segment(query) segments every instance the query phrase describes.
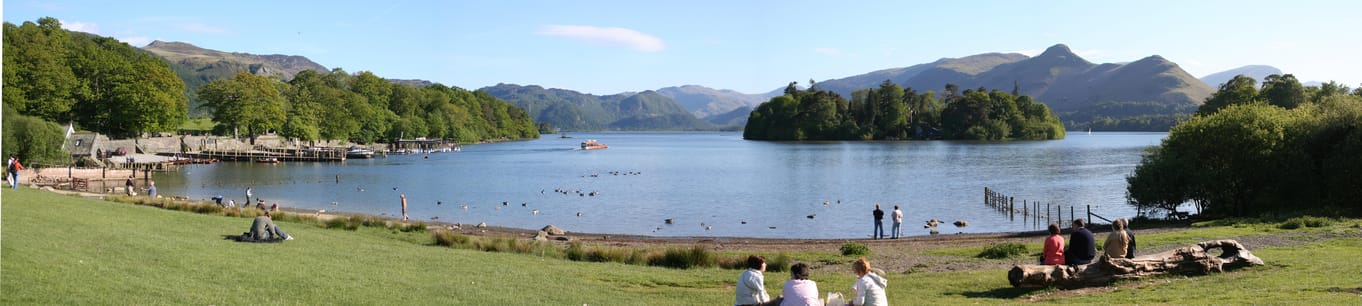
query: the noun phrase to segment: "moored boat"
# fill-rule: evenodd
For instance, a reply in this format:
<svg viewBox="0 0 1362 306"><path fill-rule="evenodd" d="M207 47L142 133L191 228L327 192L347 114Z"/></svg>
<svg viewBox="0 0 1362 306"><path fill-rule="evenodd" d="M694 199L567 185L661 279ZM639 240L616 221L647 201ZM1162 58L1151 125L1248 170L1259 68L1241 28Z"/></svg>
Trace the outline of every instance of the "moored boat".
<svg viewBox="0 0 1362 306"><path fill-rule="evenodd" d="M260 163L278 164L279 162L280 161L276 158L272 157L263 157L255 160L255 162Z"/></svg>
<svg viewBox="0 0 1362 306"><path fill-rule="evenodd" d="M364 159L373 158L374 152L373 150L366 149L356 146L352 146L347 149L346 154L346 158L360 158Z"/></svg>

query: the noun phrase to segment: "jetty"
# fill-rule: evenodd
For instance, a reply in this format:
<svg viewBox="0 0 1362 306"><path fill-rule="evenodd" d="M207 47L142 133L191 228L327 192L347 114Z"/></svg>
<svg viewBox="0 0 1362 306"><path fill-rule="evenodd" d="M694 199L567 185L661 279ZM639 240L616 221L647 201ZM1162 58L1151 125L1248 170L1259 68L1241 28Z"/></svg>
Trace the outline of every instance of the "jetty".
<svg viewBox="0 0 1362 306"><path fill-rule="evenodd" d="M247 162L265 159L272 159L284 162L343 162L346 158L346 149L331 147L311 147L298 149L286 148L272 148L258 147L250 150L206 150L194 152L176 153L160 153L164 156L178 156L193 160L214 159L222 161L243 161Z"/></svg>

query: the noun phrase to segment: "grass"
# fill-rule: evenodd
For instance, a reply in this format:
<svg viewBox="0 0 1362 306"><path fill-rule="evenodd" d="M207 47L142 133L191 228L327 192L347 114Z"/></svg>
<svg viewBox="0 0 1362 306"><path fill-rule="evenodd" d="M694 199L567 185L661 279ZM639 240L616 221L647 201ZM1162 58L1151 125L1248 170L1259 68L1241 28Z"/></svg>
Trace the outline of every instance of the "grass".
<svg viewBox="0 0 1362 306"><path fill-rule="evenodd" d="M192 118L187 120L181 125L180 130L210 131L214 128L215 124L210 118Z"/></svg>
<svg viewBox="0 0 1362 306"><path fill-rule="evenodd" d="M251 224L248 219L209 214L201 214L70 197L30 189L4 190L0 224L5 239L0 246L0 305L57 304L383 304L714 305L731 304L738 271L715 268L675 269L606 262L578 262L529 253L508 253L436 246L432 234L363 225L352 230L323 228L308 221L279 220L279 225L299 239L282 243L264 244L239 243L221 239L225 235L239 234ZM1110 304L1274 304L1357 304L1362 301L1357 275L1362 265L1354 256L1362 253L1362 237L1357 220L1344 220L1327 227L1301 230L1327 230L1347 234L1346 238L1335 238L1294 247L1253 249L1269 265L1200 277L1169 277L1135 283L1119 289L1076 293L1010 288L1001 269L943 272L889 273L888 296L891 304L1018 304L1033 298L1046 303ZM1140 236L1141 242L1172 243L1205 235L1240 236L1280 230L1273 224L1245 226L1215 226ZM830 291L848 294L854 277L849 271L816 269L811 278L818 283L823 295ZM489 247L513 249L533 245L524 239L489 239ZM638 257L631 252L603 248L597 255L589 255L592 246L583 246L583 254L605 258ZM782 273L766 273L766 287L775 297L787 276ZM839 251L831 249L823 253L790 255L835 258ZM743 251L708 253L721 258L738 257ZM982 247L960 257L972 260Z"/></svg>
<svg viewBox="0 0 1362 306"><path fill-rule="evenodd" d="M1027 253L1027 247L1020 243L1015 243L1010 242L1006 243L1002 243L992 244L984 248L984 250L977 254L976 257L991 259L1002 259L1020 256Z"/></svg>

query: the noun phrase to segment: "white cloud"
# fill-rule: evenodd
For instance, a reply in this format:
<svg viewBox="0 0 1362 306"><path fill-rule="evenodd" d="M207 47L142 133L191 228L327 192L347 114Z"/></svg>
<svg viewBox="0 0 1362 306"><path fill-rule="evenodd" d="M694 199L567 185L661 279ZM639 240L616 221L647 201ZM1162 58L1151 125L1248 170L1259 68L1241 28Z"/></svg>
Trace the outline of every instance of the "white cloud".
<svg viewBox="0 0 1362 306"><path fill-rule="evenodd" d="M841 50L834 48L821 47L819 48L815 48L812 50L816 53L831 56L838 56L842 54Z"/></svg>
<svg viewBox="0 0 1362 306"><path fill-rule="evenodd" d="M574 25L546 25L536 34L559 37L617 47L622 47L644 52L657 52L665 49L665 45L661 39L632 29L613 27L601 27Z"/></svg>
<svg viewBox="0 0 1362 306"><path fill-rule="evenodd" d="M92 23L60 21L62 28L67 30L94 34L98 34L99 32L98 26L96 24Z"/></svg>

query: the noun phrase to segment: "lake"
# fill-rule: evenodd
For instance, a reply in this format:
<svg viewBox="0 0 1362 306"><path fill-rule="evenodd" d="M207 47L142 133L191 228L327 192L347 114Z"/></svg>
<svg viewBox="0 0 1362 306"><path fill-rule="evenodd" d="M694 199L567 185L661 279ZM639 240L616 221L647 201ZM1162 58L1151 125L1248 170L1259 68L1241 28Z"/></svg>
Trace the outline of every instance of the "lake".
<svg viewBox="0 0 1362 306"><path fill-rule="evenodd" d="M1044 224L1009 216L982 204L985 186L1015 198L1019 209L1023 200L1077 208L1075 214L1083 217L1087 206L1104 217L1133 217L1137 212L1126 204L1125 177L1132 173L1145 147L1158 145L1167 133L1073 132L1064 140L1046 141L980 142L965 141L827 142L768 142L743 140L738 132L642 132L638 133L575 133L566 139L550 134L539 140L462 146L462 152L347 160L343 163L282 163L278 165L228 162L190 166L153 176L162 193L206 199L218 194L242 202L248 185L256 196L285 207L400 217L400 194L407 195L411 219L536 229L551 223L570 232L667 236L705 236L795 238L867 238L873 231L871 212L878 203L886 212L885 231L892 227L887 215L896 204L905 211L904 235L928 235L922 223L933 218L947 222L937 229L944 234L1043 230ZM603 150L578 150L579 142L592 138L610 146ZM970 222L966 228L948 224L958 219Z"/></svg>

